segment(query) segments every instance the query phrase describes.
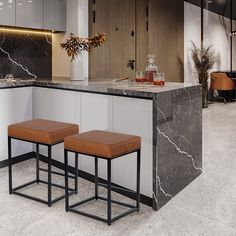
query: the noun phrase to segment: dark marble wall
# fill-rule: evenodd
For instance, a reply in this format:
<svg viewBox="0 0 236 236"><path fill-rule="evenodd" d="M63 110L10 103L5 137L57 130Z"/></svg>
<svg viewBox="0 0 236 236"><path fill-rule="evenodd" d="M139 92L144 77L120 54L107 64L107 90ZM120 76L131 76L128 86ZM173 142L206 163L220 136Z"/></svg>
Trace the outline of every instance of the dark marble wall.
<svg viewBox="0 0 236 236"><path fill-rule="evenodd" d="M16 77L25 79L29 78L42 77L48 77L52 75L52 35L41 32L43 33L16 32L5 30L1 30L0 33L0 79L4 78L6 74L12 74Z"/></svg>

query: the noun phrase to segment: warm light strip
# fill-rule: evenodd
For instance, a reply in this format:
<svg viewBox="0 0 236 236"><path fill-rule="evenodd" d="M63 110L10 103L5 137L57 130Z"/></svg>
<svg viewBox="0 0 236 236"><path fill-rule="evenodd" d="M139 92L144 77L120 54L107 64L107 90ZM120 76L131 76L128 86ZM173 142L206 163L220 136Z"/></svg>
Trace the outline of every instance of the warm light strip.
<svg viewBox="0 0 236 236"><path fill-rule="evenodd" d="M35 34L52 35L52 32L45 31L41 31L27 30L23 29L11 28L0 28L0 31L8 32L17 33L22 33Z"/></svg>

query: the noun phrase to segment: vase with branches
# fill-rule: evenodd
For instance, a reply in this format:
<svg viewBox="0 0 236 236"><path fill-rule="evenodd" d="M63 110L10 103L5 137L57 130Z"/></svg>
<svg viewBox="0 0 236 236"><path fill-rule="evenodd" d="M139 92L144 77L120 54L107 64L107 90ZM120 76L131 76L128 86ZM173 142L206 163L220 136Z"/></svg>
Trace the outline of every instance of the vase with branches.
<svg viewBox="0 0 236 236"><path fill-rule="evenodd" d="M89 52L93 49L102 45L106 40L106 34L104 33L99 33L91 37L85 38L84 38L74 35L72 32L67 39L66 42L62 42L60 45L60 47L66 51L68 56L71 58L71 66L77 57L78 58L83 51L85 51ZM73 80L75 79L70 78Z"/></svg>
<svg viewBox="0 0 236 236"><path fill-rule="evenodd" d="M216 55L214 50L211 45L207 47L203 46L197 47L195 43L192 42L192 46L191 51L192 58L196 72L197 72L199 83L202 84L202 104L203 108L208 107L208 86L209 72L212 68L216 61Z"/></svg>

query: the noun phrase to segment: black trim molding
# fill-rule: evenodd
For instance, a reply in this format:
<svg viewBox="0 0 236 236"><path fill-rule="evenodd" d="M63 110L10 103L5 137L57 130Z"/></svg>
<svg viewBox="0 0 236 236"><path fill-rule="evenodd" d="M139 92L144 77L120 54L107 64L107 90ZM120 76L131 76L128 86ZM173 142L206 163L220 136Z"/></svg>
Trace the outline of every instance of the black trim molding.
<svg viewBox="0 0 236 236"><path fill-rule="evenodd" d="M12 158L12 164L14 164L22 162L30 159L35 158L36 155L35 152L30 152L25 154ZM8 160L3 160L5 161L0 161L0 169L8 166Z"/></svg>

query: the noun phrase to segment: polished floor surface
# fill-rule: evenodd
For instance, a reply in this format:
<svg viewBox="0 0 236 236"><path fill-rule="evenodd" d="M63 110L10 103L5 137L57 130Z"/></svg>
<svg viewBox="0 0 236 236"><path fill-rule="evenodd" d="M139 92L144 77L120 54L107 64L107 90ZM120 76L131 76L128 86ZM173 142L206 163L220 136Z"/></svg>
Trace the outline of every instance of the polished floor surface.
<svg viewBox="0 0 236 236"><path fill-rule="evenodd" d="M224 104L214 104L203 111L203 128L204 132L203 137L204 148L203 153L204 158L203 165L203 174L188 186L160 210L155 212L147 206L141 205L141 211L139 214L135 213L116 222L110 227L103 223L71 213L64 213L64 201L59 202L50 209L46 206L17 196L8 196L7 172L6 168L0 170L0 236L14 235L19 236L58 236L67 235L72 236L77 235L90 236L101 235L117 236L128 235L140 236L147 235L169 235L174 236L183 235L190 236L194 235L221 236L236 235L236 103L226 105ZM24 163L19 164L14 167L16 183L30 179L34 172L35 162L31 160ZM80 194L81 198L86 198L93 190L93 185L86 181L79 179ZM101 215L105 215L105 203L100 203L87 206L87 211L94 211ZM46 188L35 186L33 191L36 196L43 196ZM118 207L114 209L114 214L118 213L124 209ZM114 197L118 199L124 199L119 195L114 193ZM100 194L105 194L105 189L100 189ZM57 177L54 181L61 181ZM57 190L56 195L61 194Z"/></svg>

